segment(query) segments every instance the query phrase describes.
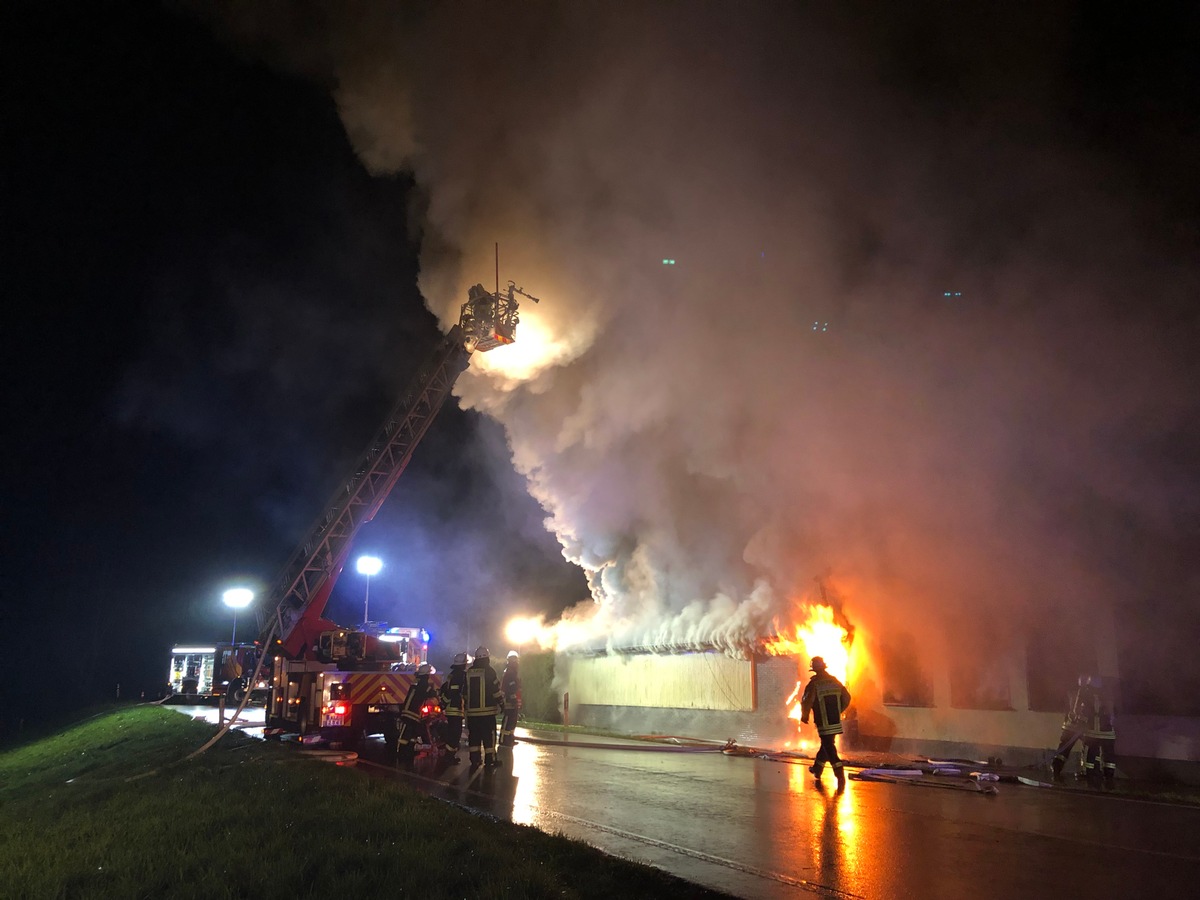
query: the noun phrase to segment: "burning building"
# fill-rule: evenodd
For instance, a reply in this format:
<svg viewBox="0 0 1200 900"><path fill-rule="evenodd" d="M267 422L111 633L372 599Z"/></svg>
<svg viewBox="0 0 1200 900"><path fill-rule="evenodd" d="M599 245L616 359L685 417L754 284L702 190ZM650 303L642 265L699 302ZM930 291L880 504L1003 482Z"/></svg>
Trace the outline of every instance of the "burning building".
<svg viewBox="0 0 1200 900"><path fill-rule="evenodd" d="M844 742L851 749L974 759L998 757L1021 765L1043 762L1058 738L1065 699L1074 676L1060 678L1048 659L1032 659L1018 647L966 667L943 647L954 635L931 625L923 629L924 646L906 640L904 649L851 624L832 606L820 602L800 607L805 619L757 645L756 650L739 659L716 647L611 649L606 651L566 651L559 656L560 684L568 699L571 722L612 729L736 741L743 744L815 750L815 732L799 726L799 698L812 656L823 656L833 674L849 686L854 696ZM1079 669L1101 673L1113 684L1119 682L1113 643L1095 646L1091 665Z"/></svg>
<svg viewBox="0 0 1200 900"><path fill-rule="evenodd" d="M1183 712L1179 697L1200 696L1200 676L1186 636L1197 632L1197 416L1193 248L1177 243L1170 210L1138 190L1146 181L1064 124L1064 54L1076 37L1025 12L1007 29L954 16L955 42L910 41L949 26L930 10L894 6L895 22L788 4L689 6L685 16L668 4L511 8L505 6L330 5L311 21L284 6L211 14L232 37L329 84L353 146L372 173L408 172L421 193L421 291L446 328L499 241L506 275L519 273L545 302L522 310L522 342L495 350L457 382L460 403L503 424L510 456L568 560L586 572L590 596L547 629L576 720L610 724L636 714L639 730L683 730L688 719L708 715L722 738L760 733L780 718L812 650L795 632L823 604L847 635L847 669L861 741L961 755L971 748L1045 748L1053 742L1068 688L1085 669L1115 678L1143 710ZM822 598L812 573L835 572L837 592ZM574 597L539 604L553 619ZM966 45L986 52L935 57Z"/></svg>
<svg viewBox="0 0 1200 900"><path fill-rule="evenodd" d="M972 759L1001 759L1017 765L1044 765L1058 738L1068 694L1080 673L1098 674L1120 702L1122 683L1112 617L1096 614L1094 628L1082 637L1036 631L994 641L989 652L969 633L957 633L940 622L918 622L908 630L882 634L848 619L845 598L821 582L819 594L792 606L771 635L739 651L714 646L565 649L558 656L559 686L568 702L570 722L633 733L674 735L814 752L815 732L799 725L799 700L811 657L820 655L854 695L843 745L850 751ZM1117 750L1123 772L1132 775L1165 775L1191 781L1200 780L1200 730L1195 719L1141 714L1123 715ZM554 635L517 620L513 632L521 641L553 641Z"/></svg>

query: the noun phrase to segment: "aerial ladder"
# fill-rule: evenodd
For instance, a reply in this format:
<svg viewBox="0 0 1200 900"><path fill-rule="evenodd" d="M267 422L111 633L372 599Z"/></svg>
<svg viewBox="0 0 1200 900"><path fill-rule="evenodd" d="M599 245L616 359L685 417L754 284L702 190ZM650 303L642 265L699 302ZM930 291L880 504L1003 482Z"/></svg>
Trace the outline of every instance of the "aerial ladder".
<svg viewBox="0 0 1200 900"><path fill-rule="evenodd" d="M259 621L259 645L272 667L266 721L269 731L319 732L330 740L353 743L366 734L382 733L389 739L396 728L399 709L416 668L426 660L428 634L421 629L391 629L402 634L377 633L368 628L343 628L323 616L334 586L350 554L355 537L381 508L475 351L485 352L516 341L520 296L535 302L539 300L509 281L506 289L489 292L480 283L470 288L457 325L445 334L328 502L274 582Z"/></svg>

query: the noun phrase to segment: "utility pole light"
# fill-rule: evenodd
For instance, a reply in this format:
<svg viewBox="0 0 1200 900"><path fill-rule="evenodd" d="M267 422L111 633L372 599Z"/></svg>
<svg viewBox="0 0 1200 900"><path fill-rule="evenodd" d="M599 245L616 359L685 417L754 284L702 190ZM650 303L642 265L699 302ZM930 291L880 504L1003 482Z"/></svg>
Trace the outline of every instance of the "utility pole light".
<svg viewBox="0 0 1200 900"><path fill-rule="evenodd" d="M236 631L237 611L246 607L254 600L254 592L246 588L230 588L223 593L223 600L226 605L233 610L233 629L231 643L236 644Z"/></svg>
<svg viewBox="0 0 1200 900"><path fill-rule="evenodd" d="M357 571L366 577L366 587L364 603L364 615L363 624L366 625L369 620L368 612L369 610L369 587L371 577L379 573L382 568L382 562L379 558L371 556L362 556L357 561Z"/></svg>

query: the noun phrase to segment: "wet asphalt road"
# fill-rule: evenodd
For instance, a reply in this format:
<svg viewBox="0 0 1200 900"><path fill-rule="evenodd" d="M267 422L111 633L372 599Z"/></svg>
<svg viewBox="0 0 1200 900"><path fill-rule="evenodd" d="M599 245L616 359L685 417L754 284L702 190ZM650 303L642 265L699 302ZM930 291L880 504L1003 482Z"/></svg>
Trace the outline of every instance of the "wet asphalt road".
<svg viewBox="0 0 1200 900"><path fill-rule="evenodd" d="M826 771L824 788L816 787L806 765L705 753L670 753L519 744L499 770L470 772L465 765L421 760L402 778L435 795L503 818L580 839L611 853L655 865L694 882L746 898L826 897L915 898L1111 897L1195 897L1200 870L1200 809L1057 789L999 785L996 796L930 787L851 781L840 795ZM605 739L578 737L576 743Z"/></svg>
<svg viewBox="0 0 1200 900"><path fill-rule="evenodd" d="M464 750L456 767L436 759L419 759L410 771L396 767L377 738L362 748L359 766L370 773L393 775L432 795L504 819L582 840L610 853L654 865L693 882L746 898L831 897L912 898L1117 897L1194 897L1200 875L1200 809L1083 792L1002 784L994 796L931 787L851 781L840 794L826 771L824 787L815 787L806 765L724 755L718 752L686 753L584 748L580 743L634 744L574 735L571 747L518 743L498 770L470 771Z"/></svg>

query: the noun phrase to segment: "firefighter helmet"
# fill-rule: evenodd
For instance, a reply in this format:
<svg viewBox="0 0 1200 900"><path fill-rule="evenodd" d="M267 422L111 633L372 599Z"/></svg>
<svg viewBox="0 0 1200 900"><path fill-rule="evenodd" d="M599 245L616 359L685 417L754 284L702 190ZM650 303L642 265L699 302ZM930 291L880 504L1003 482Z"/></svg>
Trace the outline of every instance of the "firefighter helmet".
<svg viewBox="0 0 1200 900"><path fill-rule="evenodd" d="M484 646L479 646L474 655L476 659L488 659L490 655L488 648Z"/></svg>
<svg viewBox="0 0 1200 900"><path fill-rule="evenodd" d="M1078 686L1082 687L1090 685L1091 675L1080 675L1078 678Z"/></svg>
<svg viewBox="0 0 1200 900"><path fill-rule="evenodd" d="M465 652L456 654L453 660L453 665L467 665L467 655Z"/></svg>
<svg viewBox="0 0 1200 900"><path fill-rule="evenodd" d="M508 660L519 660L519 655L517 651L513 650L508 652L507 657Z"/></svg>
<svg viewBox="0 0 1200 900"><path fill-rule="evenodd" d="M423 663L417 668L416 673L419 676L427 676L433 673L433 667L427 663Z"/></svg>
<svg viewBox="0 0 1200 900"><path fill-rule="evenodd" d="M810 671L821 672L826 670L827 666L823 658L819 656L815 656L811 659L810 666Z"/></svg>

